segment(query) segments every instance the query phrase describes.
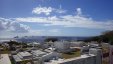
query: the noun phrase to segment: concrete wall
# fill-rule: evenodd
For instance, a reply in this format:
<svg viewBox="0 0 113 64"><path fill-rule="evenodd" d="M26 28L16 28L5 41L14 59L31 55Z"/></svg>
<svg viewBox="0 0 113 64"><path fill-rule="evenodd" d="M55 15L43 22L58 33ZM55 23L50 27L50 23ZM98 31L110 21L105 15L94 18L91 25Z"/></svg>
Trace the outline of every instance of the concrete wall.
<svg viewBox="0 0 113 64"><path fill-rule="evenodd" d="M61 64L102 64L102 53L101 49L95 49L93 48L89 50L89 54L88 56L87 53L85 58L84 56L79 58L79 59L76 58L72 60L71 59L66 61L65 59L65 61L60 63ZM95 56L93 56L89 55L92 54Z"/></svg>
<svg viewBox="0 0 113 64"><path fill-rule="evenodd" d="M108 63L113 64L113 45L110 45L109 56L109 57L110 62Z"/></svg>
<svg viewBox="0 0 113 64"><path fill-rule="evenodd" d="M89 48L89 54L92 54L96 55L96 64L102 64L102 50L100 49L91 48L90 50Z"/></svg>
<svg viewBox="0 0 113 64"><path fill-rule="evenodd" d="M53 58L57 58L61 57L61 54L54 52L52 52L48 54L43 56L42 59L43 61L48 60L52 60Z"/></svg>
<svg viewBox="0 0 113 64"><path fill-rule="evenodd" d="M84 42L80 42L82 41L78 42L74 41L76 42L71 42L70 46L73 47L82 47L84 44Z"/></svg>
<svg viewBox="0 0 113 64"><path fill-rule="evenodd" d="M96 57L94 56L90 56L92 57L83 58L79 59L66 62L60 63L61 64L96 64L95 61Z"/></svg>

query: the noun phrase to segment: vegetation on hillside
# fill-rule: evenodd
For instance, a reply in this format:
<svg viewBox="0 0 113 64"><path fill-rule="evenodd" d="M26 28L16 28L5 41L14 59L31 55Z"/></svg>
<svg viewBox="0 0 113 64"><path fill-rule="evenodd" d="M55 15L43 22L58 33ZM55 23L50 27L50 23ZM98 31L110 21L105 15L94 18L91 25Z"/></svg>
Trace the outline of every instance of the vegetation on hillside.
<svg viewBox="0 0 113 64"><path fill-rule="evenodd" d="M99 36L92 37L84 41L96 41L100 43L103 42L109 43L113 45L113 30L111 31L106 31L104 32Z"/></svg>
<svg viewBox="0 0 113 64"><path fill-rule="evenodd" d="M56 38L51 38L53 37L49 38L47 38L46 37L45 42L53 41L52 42L58 41L58 39Z"/></svg>
<svg viewBox="0 0 113 64"><path fill-rule="evenodd" d="M25 43L21 43L14 41L9 41L8 43L10 47L8 48L11 50L16 50L15 47L16 46L21 46L21 44L23 48L27 46L27 44Z"/></svg>

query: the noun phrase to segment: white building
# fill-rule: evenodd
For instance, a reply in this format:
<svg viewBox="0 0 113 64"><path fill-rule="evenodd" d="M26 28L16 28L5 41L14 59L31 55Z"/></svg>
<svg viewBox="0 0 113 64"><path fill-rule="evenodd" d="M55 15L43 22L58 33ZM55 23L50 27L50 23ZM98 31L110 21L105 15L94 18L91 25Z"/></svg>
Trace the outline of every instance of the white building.
<svg viewBox="0 0 113 64"><path fill-rule="evenodd" d="M84 44L84 42L80 41L76 41L72 42L69 43L71 43L71 47L82 47Z"/></svg>
<svg viewBox="0 0 113 64"><path fill-rule="evenodd" d="M21 52L17 53L17 55L13 55L13 58L16 64L17 64L25 60L31 60L32 58L32 54L28 52Z"/></svg>
<svg viewBox="0 0 113 64"><path fill-rule="evenodd" d="M11 64L11 62L9 58L8 54L0 54L0 64Z"/></svg>
<svg viewBox="0 0 113 64"><path fill-rule="evenodd" d="M40 45L40 43L34 42L30 43L27 43L28 46L32 46L35 47Z"/></svg>
<svg viewBox="0 0 113 64"><path fill-rule="evenodd" d="M85 54L78 57L71 58L67 59L57 60L53 60L50 62L45 62L45 64L102 64L102 59L101 55L102 57L101 50L99 49L92 49L94 48L90 49L89 54Z"/></svg>
<svg viewBox="0 0 113 64"><path fill-rule="evenodd" d="M54 46L58 52L70 52L71 51L70 46L70 42L64 41L56 41L58 42L54 42Z"/></svg>
<svg viewBox="0 0 113 64"><path fill-rule="evenodd" d="M36 58L40 59L41 62L52 60L54 57L55 59L61 57L59 53L55 52L46 52L38 50L34 50L31 52L33 55L34 59L38 59Z"/></svg>
<svg viewBox="0 0 113 64"><path fill-rule="evenodd" d="M93 48L95 48L99 47L99 44L95 43L91 43L93 42L89 43L89 46Z"/></svg>
<svg viewBox="0 0 113 64"><path fill-rule="evenodd" d="M90 48L88 47L90 46L84 46L80 48L82 49L81 50L82 54L87 53L88 53Z"/></svg>

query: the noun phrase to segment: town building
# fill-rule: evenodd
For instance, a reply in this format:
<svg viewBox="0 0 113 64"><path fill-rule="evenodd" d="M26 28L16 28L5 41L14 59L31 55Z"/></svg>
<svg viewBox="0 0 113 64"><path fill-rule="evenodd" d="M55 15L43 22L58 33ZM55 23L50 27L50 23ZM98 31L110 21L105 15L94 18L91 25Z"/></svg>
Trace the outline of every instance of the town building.
<svg viewBox="0 0 113 64"><path fill-rule="evenodd" d="M70 46L70 42L66 41L56 41L58 42L54 42L54 46L58 52L65 52L66 53L71 51Z"/></svg>
<svg viewBox="0 0 113 64"><path fill-rule="evenodd" d="M84 54L78 57L71 58L67 59L53 60L50 61L52 62L45 62L45 64L102 64L101 51L100 49L90 49L89 54Z"/></svg>
<svg viewBox="0 0 113 64"><path fill-rule="evenodd" d="M11 62L9 58L9 55L7 54L0 54L0 64L11 64Z"/></svg>

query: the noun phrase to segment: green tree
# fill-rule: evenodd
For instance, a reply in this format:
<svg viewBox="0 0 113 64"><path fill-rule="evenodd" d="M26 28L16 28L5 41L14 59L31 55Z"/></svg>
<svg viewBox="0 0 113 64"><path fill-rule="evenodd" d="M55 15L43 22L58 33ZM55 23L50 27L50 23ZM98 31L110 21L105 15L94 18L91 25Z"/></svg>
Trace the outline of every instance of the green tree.
<svg viewBox="0 0 113 64"><path fill-rule="evenodd" d="M45 41L46 42L52 41L53 42L58 41L58 39L56 38L46 38Z"/></svg>

